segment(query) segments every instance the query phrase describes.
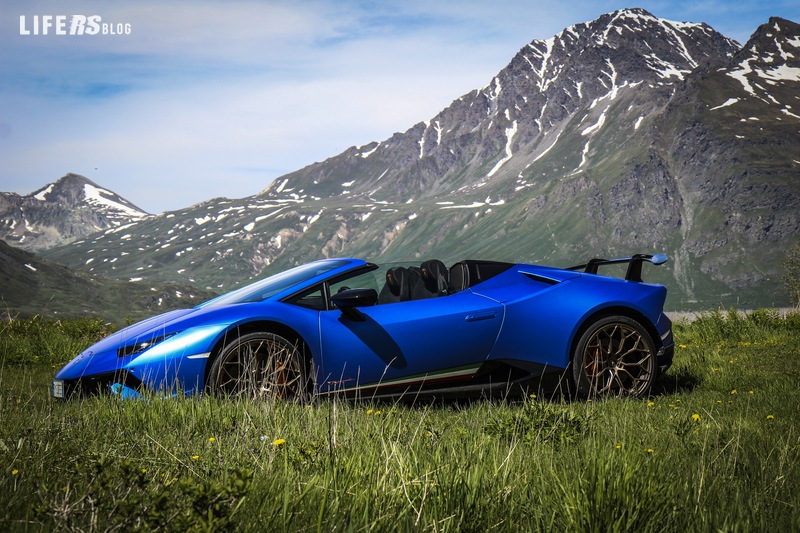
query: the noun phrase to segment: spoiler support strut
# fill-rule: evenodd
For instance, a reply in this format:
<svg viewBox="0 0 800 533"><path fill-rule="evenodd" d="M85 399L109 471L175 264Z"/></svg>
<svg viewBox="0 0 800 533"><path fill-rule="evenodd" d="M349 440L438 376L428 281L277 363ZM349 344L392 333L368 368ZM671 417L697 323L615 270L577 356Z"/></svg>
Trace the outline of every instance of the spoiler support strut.
<svg viewBox="0 0 800 533"><path fill-rule="evenodd" d="M625 276L625 280L641 282L642 264L646 261L656 265L660 265L666 262L669 258L664 254L635 254L631 256L610 259L596 258L590 259L587 263L570 267L566 270L582 270L586 273L597 274L599 267L603 265L620 264L628 263L628 268Z"/></svg>

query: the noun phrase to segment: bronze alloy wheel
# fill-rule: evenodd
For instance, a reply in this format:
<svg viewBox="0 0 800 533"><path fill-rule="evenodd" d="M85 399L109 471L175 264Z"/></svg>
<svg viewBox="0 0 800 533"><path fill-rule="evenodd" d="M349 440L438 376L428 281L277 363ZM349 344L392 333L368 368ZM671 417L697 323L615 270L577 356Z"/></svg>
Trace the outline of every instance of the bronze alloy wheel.
<svg viewBox="0 0 800 533"><path fill-rule="evenodd" d="M267 399L279 399L292 400L304 398L307 391L307 382L302 353L295 344L280 336L272 333L259 332L243 335L227 345L213 363L209 375L209 389L214 392L232 396L240 396Z"/></svg>
<svg viewBox="0 0 800 533"><path fill-rule="evenodd" d="M656 348L651 336L637 321L624 316L611 316L599 320L586 330L578 344L573 361L573 372L579 394L588 397L614 396L619 397L625 396L638 397L647 395L654 381L656 371L655 360Z"/></svg>

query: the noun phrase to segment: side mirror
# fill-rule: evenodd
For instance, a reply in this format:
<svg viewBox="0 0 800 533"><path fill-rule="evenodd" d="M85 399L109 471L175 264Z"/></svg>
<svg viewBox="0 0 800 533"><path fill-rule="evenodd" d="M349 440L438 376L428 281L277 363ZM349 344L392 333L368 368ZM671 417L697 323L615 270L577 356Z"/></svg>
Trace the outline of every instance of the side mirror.
<svg viewBox="0 0 800 533"><path fill-rule="evenodd" d="M342 313L346 317L356 321L365 321L365 316L356 308L367 306L372 306L377 303L378 295L376 289L347 289L336 294L331 297L331 301Z"/></svg>
<svg viewBox="0 0 800 533"><path fill-rule="evenodd" d="M656 265L660 265L665 263L668 261L668 257L664 254L656 254L651 257L649 261L653 264Z"/></svg>

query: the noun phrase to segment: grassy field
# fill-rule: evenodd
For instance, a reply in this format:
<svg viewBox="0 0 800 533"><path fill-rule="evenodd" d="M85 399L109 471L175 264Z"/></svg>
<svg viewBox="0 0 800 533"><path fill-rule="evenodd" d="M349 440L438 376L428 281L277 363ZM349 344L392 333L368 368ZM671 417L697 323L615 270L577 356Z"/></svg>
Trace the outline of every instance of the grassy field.
<svg viewBox="0 0 800 533"><path fill-rule="evenodd" d="M350 403L331 399L306 405L257 403L213 398L137 401L96 398L61 403L48 398L48 385L58 367L111 328L96 319L57 323L33 319L0 324L0 531L206 530L279 531L787 531L800 530L800 313L781 318L768 311L750 313L708 314L693 322L676 325L677 354L674 365L647 400L615 399L591 402L554 402L535 397L513 402L484 401L428 405Z"/></svg>

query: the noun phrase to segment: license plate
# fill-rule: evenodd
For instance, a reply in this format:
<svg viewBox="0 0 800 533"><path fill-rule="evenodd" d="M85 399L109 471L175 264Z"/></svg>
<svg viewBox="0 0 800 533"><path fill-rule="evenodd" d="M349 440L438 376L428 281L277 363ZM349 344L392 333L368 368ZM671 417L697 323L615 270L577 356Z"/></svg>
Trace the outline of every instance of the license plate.
<svg viewBox="0 0 800 533"><path fill-rule="evenodd" d="M53 380L52 385L52 396L55 398L64 398L64 384L63 380Z"/></svg>

